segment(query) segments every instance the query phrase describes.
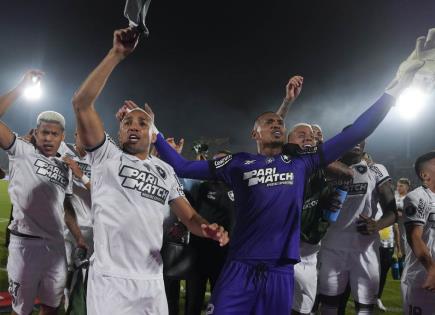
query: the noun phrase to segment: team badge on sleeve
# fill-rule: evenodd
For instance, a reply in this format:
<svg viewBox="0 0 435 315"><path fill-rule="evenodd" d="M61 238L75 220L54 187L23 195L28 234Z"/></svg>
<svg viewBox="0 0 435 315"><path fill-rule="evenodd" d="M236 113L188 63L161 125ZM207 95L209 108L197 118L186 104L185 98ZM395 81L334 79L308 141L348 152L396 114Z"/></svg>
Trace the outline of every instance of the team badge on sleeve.
<svg viewBox="0 0 435 315"><path fill-rule="evenodd" d="M218 160L214 160L213 163L216 169L220 168L224 166L229 163L232 159L232 155L228 155Z"/></svg>

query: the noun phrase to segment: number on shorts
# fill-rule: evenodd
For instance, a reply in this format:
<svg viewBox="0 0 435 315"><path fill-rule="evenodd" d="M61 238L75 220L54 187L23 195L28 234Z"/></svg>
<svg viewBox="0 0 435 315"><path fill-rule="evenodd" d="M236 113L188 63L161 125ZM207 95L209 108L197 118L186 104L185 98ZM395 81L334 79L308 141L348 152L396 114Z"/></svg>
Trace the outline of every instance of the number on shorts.
<svg viewBox="0 0 435 315"><path fill-rule="evenodd" d="M416 306L409 305L409 315L423 315L422 309L420 307Z"/></svg>

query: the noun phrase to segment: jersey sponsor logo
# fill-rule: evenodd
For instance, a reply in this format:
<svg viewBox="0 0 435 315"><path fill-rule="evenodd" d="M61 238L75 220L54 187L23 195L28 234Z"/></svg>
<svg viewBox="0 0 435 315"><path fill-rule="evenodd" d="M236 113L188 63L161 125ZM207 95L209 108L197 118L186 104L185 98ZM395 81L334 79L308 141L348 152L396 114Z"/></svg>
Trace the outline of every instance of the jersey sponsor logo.
<svg viewBox="0 0 435 315"><path fill-rule="evenodd" d="M363 165L359 165L355 167L357 171L361 174L365 174L367 171L367 167Z"/></svg>
<svg viewBox="0 0 435 315"><path fill-rule="evenodd" d="M266 186L287 185L293 185L294 179L294 174L291 172L282 173L278 173L275 167L270 168L258 169L243 173L243 179L248 181L248 186L253 186L259 184L265 184Z"/></svg>
<svg viewBox="0 0 435 315"><path fill-rule="evenodd" d="M256 160L246 160L244 163L244 165L250 165L256 162Z"/></svg>
<svg viewBox="0 0 435 315"><path fill-rule="evenodd" d="M368 187L368 183L354 183L348 186L348 195L364 195L367 193Z"/></svg>
<svg viewBox="0 0 435 315"><path fill-rule="evenodd" d="M160 166L156 165L156 168L161 177L165 180L167 177L166 173Z"/></svg>
<svg viewBox="0 0 435 315"><path fill-rule="evenodd" d="M228 196L231 201L234 202L235 198L234 197L234 193L231 189L231 191L228 191Z"/></svg>
<svg viewBox="0 0 435 315"><path fill-rule="evenodd" d="M287 155L281 155L281 158L284 163L290 163L291 161L290 157Z"/></svg>
<svg viewBox="0 0 435 315"><path fill-rule="evenodd" d="M61 166L59 161L59 166L47 163L47 162L43 160L37 159L34 164L36 167L36 174L39 175L49 178L50 182L51 182L60 186L64 188L68 185L69 181L66 175L66 172L65 167L60 168L62 167Z"/></svg>
<svg viewBox="0 0 435 315"><path fill-rule="evenodd" d="M222 167L229 163L232 159L232 155L228 155L218 160L213 161L215 168L217 169Z"/></svg>
<svg viewBox="0 0 435 315"><path fill-rule="evenodd" d="M148 199L164 204L169 194L168 190L158 185L158 178L154 175L148 172L138 170L129 166L124 165L120 171L118 175L124 178L122 184L123 187L141 192L141 196Z"/></svg>

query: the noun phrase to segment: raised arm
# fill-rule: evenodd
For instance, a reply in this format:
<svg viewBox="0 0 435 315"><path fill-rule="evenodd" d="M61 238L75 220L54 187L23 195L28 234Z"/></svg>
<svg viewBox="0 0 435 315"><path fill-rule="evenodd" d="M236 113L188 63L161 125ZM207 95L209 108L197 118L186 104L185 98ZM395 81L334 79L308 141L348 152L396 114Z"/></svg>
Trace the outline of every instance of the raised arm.
<svg viewBox="0 0 435 315"><path fill-rule="evenodd" d="M94 106L95 101L103 89L110 75L116 66L128 55L134 50L138 42L139 34L134 30L127 28L128 29L115 30L113 38L113 46L102 61L91 73L76 92L73 98L73 105L76 116L78 133L83 143L86 148L93 148L100 144L104 139L104 129L103 124Z"/></svg>
<svg viewBox="0 0 435 315"><path fill-rule="evenodd" d="M284 119L285 119L286 116L291 106L296 99L299 95L302 89L303 81L303 77L299 76L292 76L286 86L286 95L282 103L276 113Z"/></svg>
<svg viewBox="0 0 435 315"><path fill-rule="evenodd" d="M19 97L23 95L25 89L28 85L32 84L34 77L38 80L43 76L43 72L39 70L28 70L24 75L20 82L14 88L4 95L0 96L0 117L2 117L10 107Z"/></svg>
<svg viewBox="0 0 435 315"><path fill-rule="evenodd" d="M204 180L215 179L215 177L212 173L209 167L209 161L191 161L187 160L179 154L168 144L160 133L158 133L156 141L154 145L156 149L159 154L160 158L172 166L179 177L184 178L199 179Z"/></svg>
<svg viewBox="0 0 435 315"><path fill-rule="evenodd" d="M358 143L365 139L373 132L386 116L389 111L395 102L395 98L385 93L380 99L375 102L372 106L356 119L356 120L351 126L327 141L323 145L323 162L325 166L336 160Z"/></svg>
<svg viewBox="0 0 435 315"><path fill-rule="evenodd" d="M358 143L365 139L373 132L386 116L389 111L395 102L396 98L413 82L415 75L419 69L425 65L425 60L431 57L430 53L435 47L435 41L430 37L427 38L423 36L418 38L416 42L416 47L412 54L401 64L394 79L386 89L384 95L377 101L356 120L353 125L323 144L324 164L326 165L336 160ZM432 75L434 74L432 69L429 69Z"/></svg>
<svg viewBox="0 0 435 315"><path fill-rule="evenodd" d="M22 95L26 86L31 83L33 77L39 78L44 74L38 70L31 70L26 72L22 79L17 86L10 91L0 97L0 117L2 117L13 103ZM3 149L8 149L12 144L15 138L15 136L12 132L7 125L0 121L0 147Z"/></svg>

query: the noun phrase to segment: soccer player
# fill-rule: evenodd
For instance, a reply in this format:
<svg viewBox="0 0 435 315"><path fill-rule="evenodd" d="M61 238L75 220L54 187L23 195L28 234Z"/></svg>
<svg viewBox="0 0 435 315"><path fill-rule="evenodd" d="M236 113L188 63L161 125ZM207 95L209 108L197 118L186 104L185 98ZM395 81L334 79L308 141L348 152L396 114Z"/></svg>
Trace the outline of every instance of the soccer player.
<svg viewBox="0 0 435 315"><path fill-rule="evenodd" d="M411 186L411 181L407 178L400 178L396 184L396 189L395 196L399 217L397 225L399 232L399 239L395 241L400 245L401 251L405 252L407 246L406 235L406 231L404 225L403 203L406 196L410 190Z"/></svg>
<svg viewBox="0 0 435 315"><path fill-rule="evenodd" d="M319 169L312 174L308 180L305 188L304 199L301 215L301 234L300 249L301 261L294 267L295 281L292 311L292 315L306 314L310 314L314 306L316 300L317 286L317 257L320 247L320 241L326 233L329 223L323 216L323 210L337 211L341 207L342 203L338 198L337 194L333 186L327 184L325 170ZM304 123L299 123L294 126L290 132L288 138L288 143L296 144L299 151L294 153L294 155L303 154L305 150L310 150L319 143L315 140L315 136L311 125ZM326 167L327 173L331 176L349 179L349 173L349 168L341 162L336 161Z"/></svg>
<svg viewBox="0 0 435 315"><path fill-rule="evenodd" d="M391 184L391 180L384 166L379 164L367 165L366 161L362 159L364 152L365 142L364 140L343 156L342 162L352 167L354 175L351 184L345 186L348 190L348 195L337 221L331 224L321 245L320 258L321 264L319 276L319 284L320 300L322 304L322 314L337 314L338 304L349 282L356 306L357 314L372 314L379 285L379 250L378 246L379 238L378 231L393 224L396 219L396 209L393 189ZM373 219L376 213L378 199L384 212L382 216L377 222ZM340 186L339 181L335 185Z"/></svg>
<svg viewBox="0 0 435 315"><path fill-rule="evenodd" d="M78 136L77 132L75 132L75 144L69 144L62 142L59 152L62 154L64 161L72 171L73 177L73 193L71 197L71 202L74 207L77 223L80 229L82 235L87 245L86 255L85 258L89 259L93 253L93 229L91 211L91 197L90 188L91 167L88 161L88 156ZM67 228L64 233L68 271L67 286L65 289L65 298L64 305L66 310L68 309L70 300L69 298L71 286L74 286L74 262L77 245L75 239Z"/></svg>
<svg viewBox="0 0 435 315"><path fill-rule="evenodd" d="M210 224L196 213L184 197L183 191L173 170L169 165L155 157L149 155L150 145L153 139L153 119L144 110L136 109L128 112L120 123L119 132L119 147L108 138L94 104L114 68L136 48L139 35L137 31L129 28L114 31L113 46L98 66L94 69L75 94L73 100L73 105L77 120L77 128L78 134L89 155L89 161L92 166L92 181L91 185L92 211L94 222L94 256L91 262L88 282L87 303L88 314L168 314L168 309L163 281L163 269L160 251L162 246L163 220L169 213L169 206L192 233L218 241L223 247L228 241L228 236L224 229L216 224Z"/></svg>
<svg viewBox="0 0 435 315"><path fill-rule="evenodd" d="M75 220L74 211L69 198L71 192L71 174L68 168L59 157L58 150L64 137L65 121L63 116L57 112L47 111L39 114L34 132L34 143L29 142L22 138L17 137L4 123L0 121L0 147L8 153L9 159L10 178L9 193L13 206L13 219L9 227L11 234L7 267L9 282L9 292L12 297L13 314L28 314L32 311L35 298L39 297L41 303L40 314L56 314L56 310L61 301L66 279L65 247L63 239L64 221L73 234L79 246L87 247ZM0 116L22 95L24 89L34 76L43 75L38 71L28 71L22 81L10 92L0 97Z"/></svg>
<svg viewBox="0 0 435 315"><path fill-rule="evenodd" d="M424 314L434 314L435 310L435 150L416 158L415 169L417 175L421 181L422 185L409 193L404 200L404 219L409 247L406 247L406 256L404 272L403 271L401 287L403 299L403 308L404 314L413 315Z"/></svg>
<svg viewBox="0 0 435 315"><path fill-rule="evenodd" d="M81 142L77 132L75 132L75 144L67 144L63 142L60 149L64 158L65 163L69 166L72 171L73 177L73 194L71 198L71 201L74 207L78 224L82 234L88 245L88 249L87 256L90 257L93 252L93 239L92 226L90 185L91 171L91 167L88 160L88 156ZM67 253L67 259L69 267L72 263L72 257L76 244L74 239L69 230L65 230L65 238Z"/></svg>
<svg viewBox="0 0 435 315"><path fill-rule="evenodd" d="M286 131L282 117L274 112L266 112L257 117L251 134L257 145L257 154L239 153L214 161L188 161L176 153L159 133L155 145L162 159L170 163L180 177L222 180L234 190L236 213L236 222L230 246L228 259L217 283L208 308L208 314L287 314L291 312L293 286L293 265L299 261L300 213L302 208L305 182L314 171L329 164L371 134L386 115L401 91L409 85L418 69L423 65L423 61L411 59L403 62L393 82L379 100L357 119L351 127L326 142L316 150L300 156L289 156L283 153ZM362 222L363 227L372 223Z"/></svg>

